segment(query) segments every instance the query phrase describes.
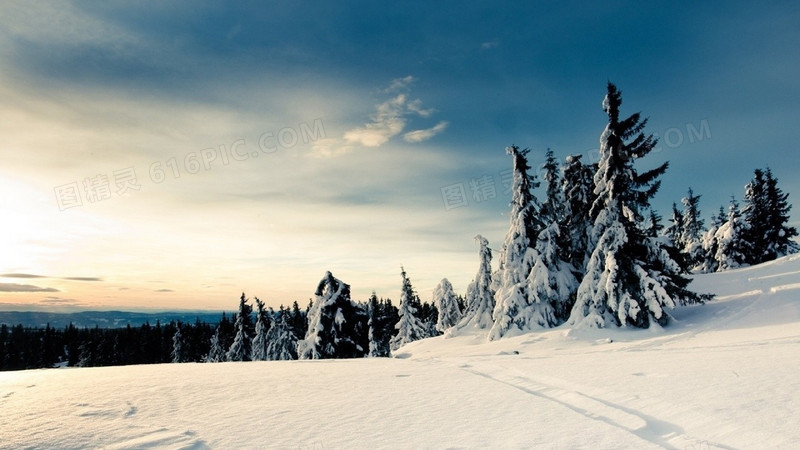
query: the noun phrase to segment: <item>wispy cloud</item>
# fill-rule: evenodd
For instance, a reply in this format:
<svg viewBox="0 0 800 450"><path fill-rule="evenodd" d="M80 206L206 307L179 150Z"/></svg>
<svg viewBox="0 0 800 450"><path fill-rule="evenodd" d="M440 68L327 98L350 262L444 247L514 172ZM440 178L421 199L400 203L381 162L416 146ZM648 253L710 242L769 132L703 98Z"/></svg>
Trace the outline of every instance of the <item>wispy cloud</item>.
<svg viewBox="0 0 800 450"><path fill-rule="evenodd" d="M22 293L41 292L60 292L58 289L41 287L33 285L26 284L6 283L0 283L0 292Z"/></svg>
<svg viewBox="0 0 800 450"><path fill-rule="evenodd" d="M417 114L422 117L426 118L433 114L436 111L432 108L426 109L422 107L422 102L418 99L408 102L407 108L408 110Z"/></svg>
<svg viewBox="0 0 800 450"><path fill-rule="evenodd" d="M404 134L403 139L408 142L415 143L422 142L431 138L440 133L446 129L449 123L446 121L442 121L433 127L426 129L411 131Z"/></svg>
<svg viewBox="0 0 800 450"><path fill-rule="evenodd" d="M346 132L343 138L350 144L359 144L363 146L372 148L381 146L394 136L402 132L406 124L406 120L403 116L406 111L406 95L400 94L395 97L388 100L376 106L377 111L372 117L372 122L367 124L362 127L356 128Z"/></svg>
<svg viewBox="0 0 800 450"><path fill-rule="evenodd" d="M410 86L415 80L414 76L408 76L392 80L388 87L381 92L392 96L375 106L375 112L369 116L371 121L363 125L345 131L341 138L327 138L314 143L313 148L313 155L319 157L332 157L342 155L358 147L377 148L385 144L396 136L402 134L412 117L429 118L434 114L435 108L425 108L420 98L410 99ZM445 130L449 122L441 121L432 128L422 129L407 132L404 136L405 142L416 143L429 139Z"/></svg>
<svg viewBox="0 0 800 450"><path fill-rule="evenodd" d="M499 44L499 40L495 39L491 41L483 42L481 45L481 49L484 50L488 50L497 47Z"/></svg>
<svg viewBox="0 0 800 450"><path fill-rule="evenodd" d="M1 274L0 277L5 278L26 279L45 278L49 278L44 276L31 274L19 273L9 273L5 274Z"/></svg>
<svg viewBox="0 0 800 450"><path fill-rule="evenodd" d="M82 304L74 299L51 296L43 299L39 301L40 304L47 305L62 305L78 306Z"/></svg>
<svg viewBox="0 0 800 450"><path fill-rule="evenodd" d="M163 289L154 290L154 292L163 293L175 292L171 289L167 289L165 288Z"/></svg>
<svg viewBox="0 0 800 450"><path fill-rule="evenodd" d="M0 274L0 278L25 279L57 279L71 281L98 282L104 281L103 279L98 277L56 277L41 275L21 273L7 273L5 274Z"/></svg>
<svg viewBox="0 0 800 450"><path fill-rule="evenodd" d="M394 79L386 89L384 89L384 92L389 93L397 92L406 89L410 84L416 80L413 76L409 75L408 76Z"/></svg>

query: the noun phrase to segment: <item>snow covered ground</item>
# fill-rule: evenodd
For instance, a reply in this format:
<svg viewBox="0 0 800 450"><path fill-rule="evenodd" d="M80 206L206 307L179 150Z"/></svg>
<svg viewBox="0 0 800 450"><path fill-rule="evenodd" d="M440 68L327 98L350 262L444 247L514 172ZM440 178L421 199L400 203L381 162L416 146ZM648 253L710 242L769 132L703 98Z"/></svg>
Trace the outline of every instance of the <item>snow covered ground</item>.
<svg viewBox="0 0 800 450"><path fill-rule="evenodd" d="M800 448L800 255L759 266L725 273L698 276L693 286L699 291L718 293L717 299L706 305L680 308L672 313L676 320L664 330L597 330L576 332L561 328L488 343L480 334L425 340L402 347L394 359L162 365L82 369L60 369L0 373L0 447L215 448L520 448Z"/></svg>

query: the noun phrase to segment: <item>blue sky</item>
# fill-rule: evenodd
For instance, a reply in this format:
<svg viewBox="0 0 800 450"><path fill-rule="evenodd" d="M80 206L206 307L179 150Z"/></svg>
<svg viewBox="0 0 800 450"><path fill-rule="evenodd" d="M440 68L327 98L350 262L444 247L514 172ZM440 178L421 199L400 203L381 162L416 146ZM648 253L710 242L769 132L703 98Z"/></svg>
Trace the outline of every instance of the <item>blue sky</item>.
<svg viewBox="0 0 800 450"><path fill-rule="evenodd" d="M507 225L503 172L511 165L503 149L511 143L532 149L532 163L539 163L549 146L559 158L578 153L592 161L605 120L600 104L609 79L622 89L625 114L640 111L650 118L648 130L662 137L660 148L641 164L651 168L668 159L671 164L655 204L664 217L690 186L703 195L700 206L706 218L734 194L740 199L754 168L770 166L791 200L800 193L795 152L800 120L800 53L800 7L796 3L700 5L687 2L652 2L496 4L485 2L273 2L267 6L257 2L106 2L95 4L10 1L0 7L0 142L4 256L0 258L0 308L231 308L242 290L275 306L295 300L306 303L326 269L352 285L355 298L365 299L373 289L382 297L398 298L401 263L425 300L442 277L448 277L461 294L477 269L475 234L483 234L498 249ZM462 189L467 198L456 204L442 194ZM475 198L471 182L484 188Z"/></svg>

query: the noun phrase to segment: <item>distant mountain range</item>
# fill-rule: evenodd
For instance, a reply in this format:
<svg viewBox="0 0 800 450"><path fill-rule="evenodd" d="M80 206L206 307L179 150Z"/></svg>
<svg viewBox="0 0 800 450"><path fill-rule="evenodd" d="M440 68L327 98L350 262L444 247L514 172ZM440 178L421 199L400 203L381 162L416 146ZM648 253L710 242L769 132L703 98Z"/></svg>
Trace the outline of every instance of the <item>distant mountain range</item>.
<svg viewBox="0 0 800 450"><path fill-rule="evenodd" d="M138 327L146 323L154 326L158 320L162 323L168 323L173 320L188 323L193 323L198 320L205 323L215 324L220 321L223 311L189 311L154 313L111 311L85 311L69 313L57 313L34 311L0 311L0 324L5 324L11 326L21 324L26 327L44 327L48 324L55 328L62 328L67 326L71 323L80 328L86 327L91 328L97 327L104 328L120 328L128 326ZM234 313L225 312L229 317Z"/></svg>

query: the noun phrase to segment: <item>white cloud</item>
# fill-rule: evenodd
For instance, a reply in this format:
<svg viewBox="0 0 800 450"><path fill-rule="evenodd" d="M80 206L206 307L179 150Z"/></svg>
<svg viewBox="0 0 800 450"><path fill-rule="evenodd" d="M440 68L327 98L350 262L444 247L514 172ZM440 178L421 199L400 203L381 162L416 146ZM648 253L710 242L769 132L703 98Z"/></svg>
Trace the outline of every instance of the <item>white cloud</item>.
<svg viewBox="0 0 800 450"><path fill-rule="evenodd" d="M375 112L371 117L371 122L359 127L351 129L345 132L342 139L327 139L315 145L313 155L320 157L330 157L340 155L349 151L355 146L374 148L380 147L388 142L394 137L402 133L408 124L408 116L413 115L424 118L429 118L436 110L432 108L424 108L422 100L416 99L409 101L406 93L400 93L378 105ZM414 143L422 142L440 133L446 129L448 122L442 121L432 128L416 130L403 134L405 142ZM411 76L393 80L388 88L382 92L396 92L400 90L406 90L415 79Z"/></svg>
<svg viewBox="0 0 800 450"><path fill-rule="evenodd" d="M406 95L400 94L395 97L377 105L377 110L374 116L372 116L372 122L367 124L362 127L353 129L344 133L344 138L348 143L355 144L359 144L366 147L378 147L386 142L394 136L402 132L405 126L406 121L403 117L405 111Z"/></svg>
<svg viewBox="0 0 800 450"><path fill-rule="evenodd" d="M390 84L383 92L390 93L396 92L402 90L408 87L411 83L415 81L415 78L410 75L405 77L401 78L394 79Z"/></svg>
<svg viewBox="0 0 800 450"><path fill-rule="evenodd" d="M422 108L422 102L418 98L413 101L409 102L407 106L408 110L417 114L422 117L426 118L430 116L435 110L431 108L427 109Z"/></svg>
<svg viewBox="0 0 800 450"><path fill-rule="evenodd" d="M435 126L431 128L427 129L417 130L405 133L403 137L405 141L412 143L422 142L431 138L440 133L446 129L449 123L446 121L441 121Z"/></svg>

